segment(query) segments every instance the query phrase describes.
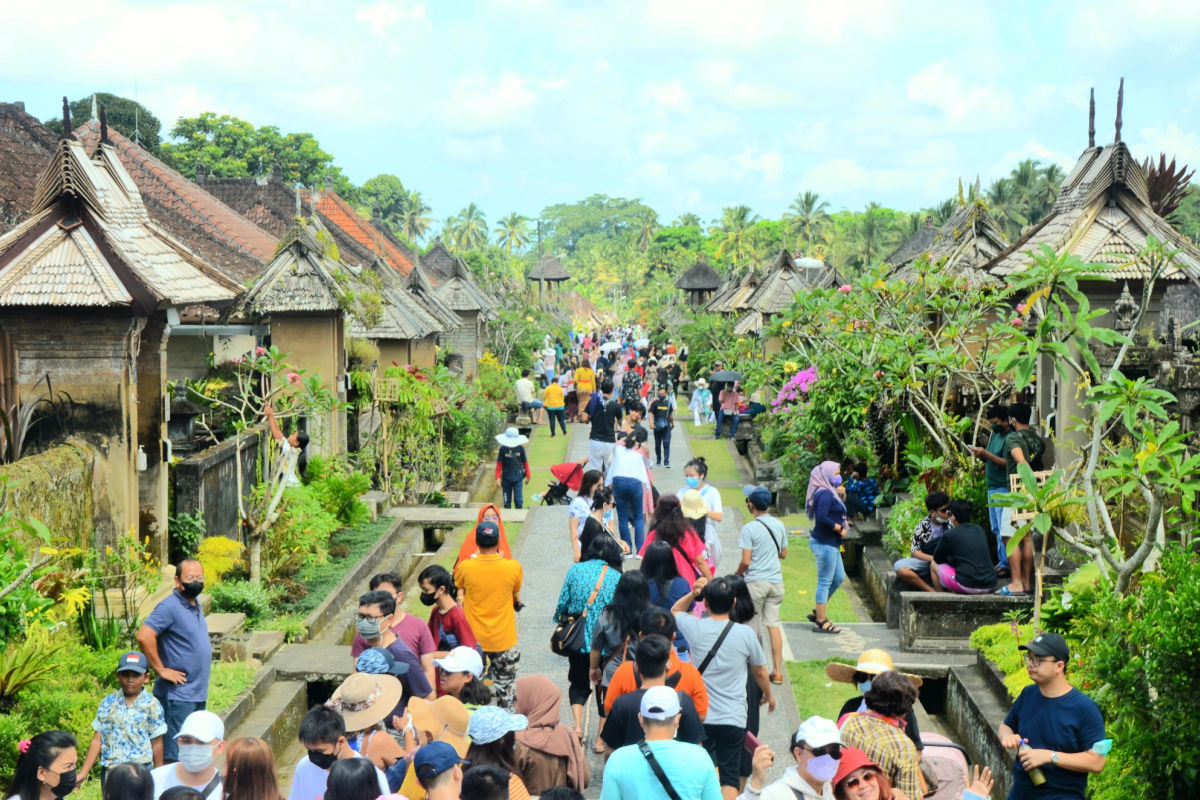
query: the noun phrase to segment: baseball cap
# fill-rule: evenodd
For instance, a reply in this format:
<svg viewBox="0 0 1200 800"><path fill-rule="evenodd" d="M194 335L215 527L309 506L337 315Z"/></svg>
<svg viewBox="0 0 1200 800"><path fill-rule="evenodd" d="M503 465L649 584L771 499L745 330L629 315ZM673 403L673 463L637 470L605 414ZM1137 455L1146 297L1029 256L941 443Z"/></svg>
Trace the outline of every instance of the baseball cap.
<svg viewBox="0 0 1200 800"><path fill-rule="evenodd" d="M499 526L494 522L485 520L480 522L475 529L475 536L476 544L480 546L496 546L499 542L500 533Z"/></svg>
<svg viewBox="0 0 1200 800"><path fill-rule="evenodd" d="M458 754L450 744L440 741L435 741L421 747L414 756L413 763L414 772L419 782L425 787L436 777L456 765L470 763L460 758Z"/></svg>
<svg viewBox="0 0 1200 800"><path fill-rule="evenodd" d="M795 739L803 742L811 748L816 748L831 744L840 744L840 735L836 724L828 719L817 716L812 716L804 721L798 728Z"/></svg>
<svg viewBox="0 0 1200 800"><path fill-rule="evenodd" d="M460 673L469 672L477 678L482 677L483 667L482 660L479 654L473 647L459 646L452 649L446 657L433 660L434 665L449 673Z"/></svg>
<svg viewBox="0 0 1200 800"><path fill-rule="evenodd" d="M667 686L655 686L646 690L641 699L640 708L641 716L646 719L663 720L671 719L680 713L681 708L676 690Z"/></svg>
<svg viewBox="0 0 1200 800"><path fill-rule="evenodd" d="M129 671L145 674L148 670L148 665L146 657L142 653L135 651L131 651L121 655L116 672Z"/></svg>
<svg viewBox="0 0 1200 800"><path fill-rule="evenodd" d="M201 710L190 713L185 719L176 737L189 736L203 743L215 742L224 738L224 724L220 717L211 711Z"/></svg>
<svg viewBox="0 0 1200 800"><path fill-rule="evenodd" d="M1026 650L1036 655L1053 657L1058 661L1068 662L1070 657L1069 647L1062 636L1052 633L1041 633L1028 643L1019 646L1018 650Z"/></svg>
<svg viewBox="0 0 1200 800"><path fill-rule="evenodd" d="M743 488L743 494L748 499L758 508L764 510L770 506L772 499L772 495L770 491L763 486L745 485Z"/></svg>

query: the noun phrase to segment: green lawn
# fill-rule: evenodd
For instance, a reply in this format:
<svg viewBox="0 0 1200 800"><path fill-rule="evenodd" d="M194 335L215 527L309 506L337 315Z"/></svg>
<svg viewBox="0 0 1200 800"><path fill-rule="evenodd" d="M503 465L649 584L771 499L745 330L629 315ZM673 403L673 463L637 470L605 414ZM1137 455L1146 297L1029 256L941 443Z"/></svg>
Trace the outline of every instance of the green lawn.
<svg viewBox="0 0 1200 800"><path fill-rule="evenodd" d="M786 592L781 609L781 619L785 621L807 622L806 615L812 610L816 581L816 569L814 560L809 548L807 537L789 537L788 556L783 562L783 576ZM828 617L836 623L861 621L854 612L845 590L849 584L845 582L830 600L827 610Z"/></svg>
<svg viewBox="0 0 1200 800"><path fill-rule="evenodd" d="M704 457L708 466L708 474L707 479L709 483L738 482L742 480L741 476L729 452L728 443L724 440L717 440L701 437L689 437L688 444L692 452L693 457Z"/></svg>
<svg viewBox="0 0 1200 800"><path fill-rule="evenodd" d="M297 573L295 580L307 588L306 595L293 603L282 606L277 610L283 613L303 616L315 608L340 581L346 573L356 565L359 559L371 549L396 521L392 518L381 517L375 521L337 531L330 537L330 544L345 544L350 551L342 558L329 558L323 563L304 568Z"/></svg>
<svg viewBox="0 0 1200 800"><path fill-rule="evenodd" d="M827 661L805 661L803 662L786 662L785 666L794 696L799 718L804 719L816 715L835 721L842 705L846 700L856 694L856 688L849 684L834 682L825 674L824 669ZM837 659L846 663L855 663L846 659Z"/></svg>
<svg viewBox="0 0 1200 800"><path fill-rule="evenodd" d="M550 466L565 462L571 426L566 437L560 431L556 437L550 437L548 425L535 426L530 441L525 446L530 465L532 478L529 484L524 487L524 504L527 509L536 503L530 501L530 495L545 493L546 483L554 479L549 470ZM491 501L502 507L502 490L497 486ZM506 533L511 543L514 537L513 531L506 523Z"/></svg>

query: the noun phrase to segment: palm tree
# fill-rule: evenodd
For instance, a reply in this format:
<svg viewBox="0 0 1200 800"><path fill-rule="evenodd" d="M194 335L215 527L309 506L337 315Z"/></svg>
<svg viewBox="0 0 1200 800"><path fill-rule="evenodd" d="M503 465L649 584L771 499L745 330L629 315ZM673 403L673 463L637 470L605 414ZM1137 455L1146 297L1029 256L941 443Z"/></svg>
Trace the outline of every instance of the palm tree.
<svg viewBox="0 0 1200 800"><path fill-rule="evenodd" d="M807 246L805 252L810 256L815 237L814 235L828 220L828 215L826 211L828 203L819 199L819 195L811 191L807 191L802 194L798 194L783 217L788 224L789 233L802 237Z"/></svg>
<svg viewBox="0 0 1200 800"><path fill-rule="evenodd" d="M459 219L454 216L447 216L441 223L441 228L439 234L439 238L448 246L452 249L459 249Z"/></svg>
<svg viewBox="0 0 1200 800"><path fill-rule="evenodd" d="M420 191L410 191L402 202L399 214L399 223L401 232L411 240L417 242L423 240L433 222L433 218L430 213L431 209L425 204Z"/></svg>
<svg viewBox="0 0 1200 800"><path fill-rule="evenodd" d="M735 264L745 260L747 249L746 235L749 228L760 218L753 213L749 206L740 205L723 209L721 222L714 232L722 234L724 237L718 246L716 253L719 258L731 257Z"/></svg>
<svg viewBox="0 0 1200 800"><path fill-rule="evenodd" d="M954 214L958 207L956 198L949 198L936 205L931 211L934 223L939 226L943 224Z"/></svg>
<svg viewBox="0 0 1200 800"><path fill-rule="evenodd" d="M675 227L691 227L702 228L702 222L698 215L690 212L686 212L678 217L671 225Z"/></svg>
<svg viewBox="0 0 1200 800"><path fill-rule="evenodd" d="M494 231L496 235L495 243L505 248L511 257L515 249L519 250L529 242L529 236L528 219L512 211L507 217L500 218Z"/></svg>
<svg viewBox="0 0 1200 800"><path fill-rule="evenodd" d="M487 243L487 224L483 211L473 202L461 210L456 218L457 222L456 232L458 249L463 250L479 249Z"/></svg>
<svg viewBox="0 0 1200 800"><path fill-rule="evenodd" d="M1043 168L1038 186L1034 196L1035 201L1028 216L1032 220L1040 219L1050 210L1056 199L1065 175L1061 167L1057 164L1052 163Z"/></svg>
<svg viewBox="0 0 1200 800"><path fill-rule="evenodd" d="M660 227L655 216L647 216L640 224L636 234L638 248L643 252L647 250L653 239Z"/></svg>
<svg viewBox="0 0 1200 800"><path fill-rule="evenodd" d="M999 178L987 189L987 200L991 213L1000 223L1011 240L1016 238L1027 221L1019 206L1019 200L1011 178Z"/></svg>
<svg viewBox="0 0 1200 800"><path fill-rule="evenodd" d="M879 258L883 251L893 239L893 232L884 216L882 207L876 202L871 202L858 219L859 251L862 265L869 265Z"/></svg>

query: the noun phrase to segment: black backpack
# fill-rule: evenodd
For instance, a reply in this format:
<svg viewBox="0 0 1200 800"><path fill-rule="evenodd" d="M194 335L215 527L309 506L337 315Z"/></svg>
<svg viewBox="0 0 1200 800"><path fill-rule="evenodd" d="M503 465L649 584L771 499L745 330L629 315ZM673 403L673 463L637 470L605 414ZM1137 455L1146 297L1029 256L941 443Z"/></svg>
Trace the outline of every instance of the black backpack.
<svg viewBox="0 0 1200 800"><path fill-rule="evenodd" d="M1045 450L1045 442L1036 432L1031 429L1027 429L1019 432L1023 443L1022 449L1025 453L1026 459L1034 471L1038 471L1043 469L1043 457Z"/></svg>

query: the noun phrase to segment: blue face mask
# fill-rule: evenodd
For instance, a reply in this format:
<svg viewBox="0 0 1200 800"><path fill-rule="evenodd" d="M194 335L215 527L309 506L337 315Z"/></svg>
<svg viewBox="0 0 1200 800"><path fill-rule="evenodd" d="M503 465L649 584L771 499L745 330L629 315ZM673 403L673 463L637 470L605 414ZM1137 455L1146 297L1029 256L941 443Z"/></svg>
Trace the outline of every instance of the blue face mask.
<svg viewBox="0 0 1200 800"><path fill-rule="evenodd" d="M831 484L835 487L841 486L842 482L842 477L839 473L839 475L834 475L830 480Z"/></svg>
<svg viewBox="0 0 1200 800"><path fill-rule="evenodd" d="M699 484L699 477L686 477L685 481L686 485L689 489L694 489L698 488Z"/></svg>
<svg viewBox="0 0 1200 800"><path fill-rule="evenodd" d="M865 695L872 687L872 680L868 680L856 684L857 688L859 689L860 693Z"/></svg>

